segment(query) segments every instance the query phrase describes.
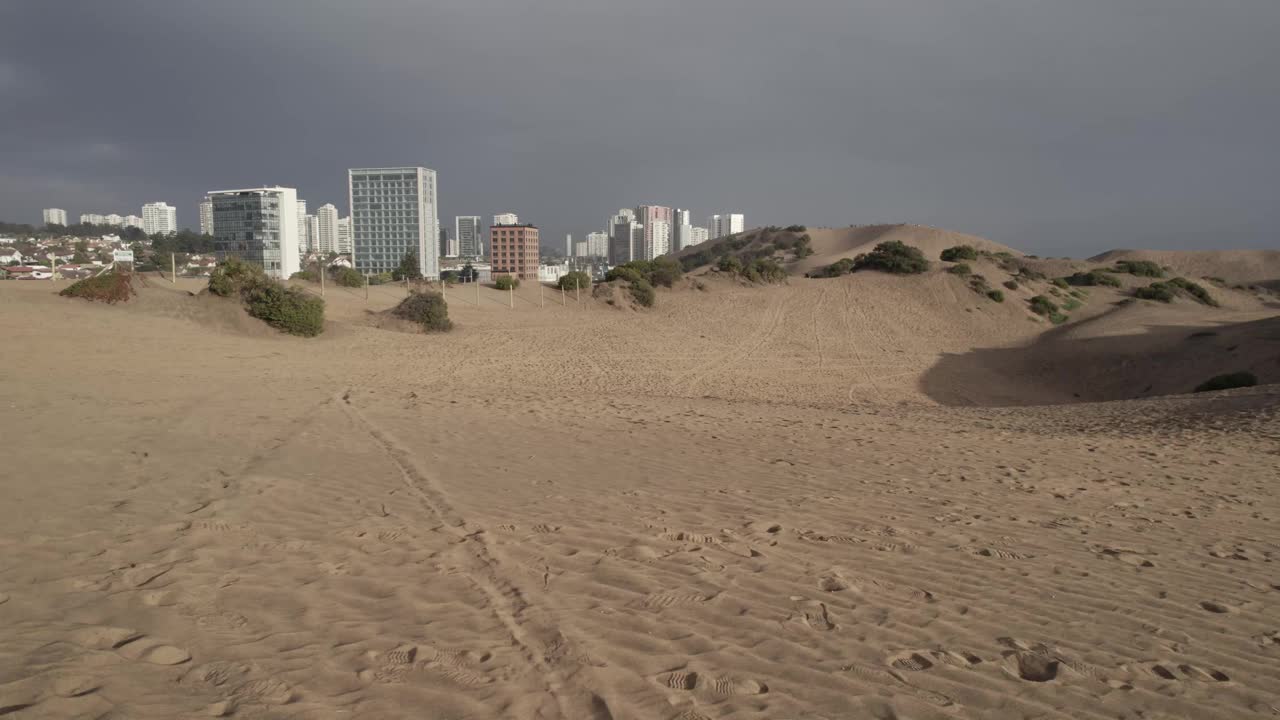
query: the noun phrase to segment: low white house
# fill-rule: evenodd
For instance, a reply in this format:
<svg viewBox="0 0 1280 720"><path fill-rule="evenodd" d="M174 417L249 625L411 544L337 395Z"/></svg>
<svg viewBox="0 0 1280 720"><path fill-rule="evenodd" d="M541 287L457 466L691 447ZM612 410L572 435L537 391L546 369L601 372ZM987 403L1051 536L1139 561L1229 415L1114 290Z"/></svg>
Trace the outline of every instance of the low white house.
<svg viewBox="0 0 1280 720"><path fill-rule="evenodd" d="M13 248L0 246L0 265L21 265L24 261L24 256L17 250Z"/></svg>
<svg viewBox="0 0 1280 720"><path fill-rule="evenodd" d="M545 283L555 283L562 277L570 272L570 267L568 263L558 265L539 265L538 272L538 281Z"/></svg>

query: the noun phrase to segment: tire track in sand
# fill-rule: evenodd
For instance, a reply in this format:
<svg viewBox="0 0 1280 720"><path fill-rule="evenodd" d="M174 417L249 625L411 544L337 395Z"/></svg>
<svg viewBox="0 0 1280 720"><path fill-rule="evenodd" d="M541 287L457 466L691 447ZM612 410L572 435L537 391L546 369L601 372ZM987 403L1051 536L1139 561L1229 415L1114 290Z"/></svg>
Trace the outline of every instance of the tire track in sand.
<svg viewBox="0 0 1280 720"><path fill-rule="evenodd" d="M524 593L514 583L502 576L498 562L488 545L483 532L470 529L465 520L449 503L443 488L417 466L410 451L365 416L350 400L351 390L347 389L339 398L338 404L353 424L365 431L378 447L398 469L405 484L427 511L446 525L449 533L457 538L463 566L469 579L487 598L494 613L507 629L526 664L540 674L544 680L547 695L553 699L562 718L601 720L613 717L603 699L585 687L570 688L564 675L548 661L546 654L537 650L539 644L534 636L564 638L557 627L536 625L525 617L531 607Z"/></svg>

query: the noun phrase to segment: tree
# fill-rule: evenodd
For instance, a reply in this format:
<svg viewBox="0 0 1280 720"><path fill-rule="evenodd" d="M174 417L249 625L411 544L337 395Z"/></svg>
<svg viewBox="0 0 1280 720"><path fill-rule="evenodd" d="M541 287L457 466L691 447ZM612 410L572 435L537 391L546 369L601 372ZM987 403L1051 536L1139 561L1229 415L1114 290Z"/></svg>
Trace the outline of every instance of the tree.
<svg viewBox="0 0 1280 720"><path fill-rule="evenodd" d="M478 276L478 273L470 262L467 262L464 266L459 274L459 279L463 282L475 282Z"/></svg>
<svg viewBox="0 0 1280 720"><path fill-rule="evenodd" d="M411 251L406 253L403 257L398 267L392 273L392 279L398 281L406 279L416 280L422 277L416 253Z"/></svg>
<svg viewBox="0 0 1280 720"><path fill-rule="evenodd" d="M500 290L511 290L519 286L519 279L510 275L503 275L495 279L495 287Z"/></svg>
<svg viewBox="0 0 1280 720"><path fill-rule="evenodd" d="M582 271L572 271L561 277L558 282L558 287L564 291L583 289L589 290L592 286L591 276L587 273Z"/></svg>

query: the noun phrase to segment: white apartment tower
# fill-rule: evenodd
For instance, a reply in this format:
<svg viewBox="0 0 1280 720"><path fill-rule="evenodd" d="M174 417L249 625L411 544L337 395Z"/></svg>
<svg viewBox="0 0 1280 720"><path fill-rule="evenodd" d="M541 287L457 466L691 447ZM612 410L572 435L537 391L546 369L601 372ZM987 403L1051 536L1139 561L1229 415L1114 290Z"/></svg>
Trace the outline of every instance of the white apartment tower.
<svg viewBox="0 0 1280 720"><path fill-rule="evenodd" d="M612 265L620 265L639 258L632 244L636 226L634 210L624 208L611 219L608 250L608 262Z"/></svg>
<svg viewBox="0 0 1280 720"><path fill-rule="evenodd" d="M707 228L696 226L690 227L690 245L697 245L705 242L709 240L710 234Z"/></svg>
<svg viewBox="0 0 1280 720"><path fill-rule="evenodd" d="M711 238L714 239L743 232L745 228L744 214L724 214L722 215L712 215L709 220L708 227Z"/></svg>
<svg viewBox="0 0 1280 720"><path fill-rule="evenodd" d="M307 231L308 225L307 201L300 198L297 202L297 220L299 231L299 247L300 253L304 254L310 251L314 250L314 238L310 237Z"/></svg>
<svg viewBox="0 0 1280 720"><path fill-rule="evenodd" d="M407 253L415 253L420 270L427 279L439 279L439 234L437 173L425 167L354 168L348 171L354 265L361 273L380 273L393 271Z"/></svg>
<svg viewBox="0 0 1280 720"><path fill-rule="evenodd" d="M147 235L164 234L171 234L177 232L176 209L164 202L147 203L142 206L142 229ZM124 218L120 218L120 224L124 224Z"/></svg>
<svg viewBox="0 0 1280 720"><path fill-rule="evenodd" d="M300 241L305 234L305 240L308 252L317 252L319 241L319 224L317 216L313 214L308 214L305 218L306 223L304 228L300 230Z"/></svg>
<svg viewBox="0 0 1280 720"><path fill-rule="evenodd" d="M591 257L605 258L608 256L609 238L609 234L602 232L592 232L587 235L585 255Z"/></svg>
<svg viewBox="0 0 1280 720"><path fill-rule="evenodd" d="M213 221L212 200L207 196L201 200L199 207L200 233L204 235L213 235Z"/></svg>
<svg viewBox="0 0 1280 720"><path fill-rule="evenodd" d="M316 250L321 254L326 255L331 252L338 252L339 243L338 238L339 214L337 208L331 204L325 204L316 210L317 230Z"/></svg>
<svg viewBox="0 0 1280 720"><path fill-rule="evenodd" d="M654 219L647 226L649 230L645 235L645 260L652 260L663 255L668 254L671 250L671 228L670 221Z"/></svg>
<svg viewBox="0 0 1280 720"><path fill-rule="evenodd" d="M512 213L494 214L493 219L492 226L518 225L520 223L517 215Z"/></svg>
<svg viewBox="0 0 1280 720"><path fill-rule="evenodd" d="M233 256L262 266L270 277L285 280L300 269L300 249L296 189L280 187L263 187L208 192L213 206L215 250L220 259Z"/></svg>
<svg viewBox="0 0 1280 720"><path fill-rule="evenodd" d="M351 221L349 217L344 217L339 219L338 224L338 252L341 254L349 254L352 252L351 231Z"/></svg>
<svg viewBox="0 0 1280 720"><path fill-rule="evenodd" d="M43 221L46 225L53 224L67 226L67 214L64 209L54 208L48 208L43 210Z"/></svg>
<svg viewBox="0 0 1280 720"><path fill-rule="evenodd" d="M455 216L455 237L458 243L460 255L464 257L481 257L484 253L482 236L483 230L480 216Z"/></svg>

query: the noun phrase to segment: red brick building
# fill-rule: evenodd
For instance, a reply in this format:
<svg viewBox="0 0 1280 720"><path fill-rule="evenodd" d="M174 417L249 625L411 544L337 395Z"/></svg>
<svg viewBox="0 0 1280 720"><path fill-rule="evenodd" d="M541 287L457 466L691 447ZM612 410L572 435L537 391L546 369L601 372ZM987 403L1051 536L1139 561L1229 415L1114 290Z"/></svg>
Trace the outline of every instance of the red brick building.
<svg viewBox="0 0 1280 720"><path fill-rule="evenodd" d="M489 242L491 271L494 278L506 275L515 277L521 280L537 281L540 256L539 229L526 223L517 225L495 225L490 228L490 238Z"/></svg>

